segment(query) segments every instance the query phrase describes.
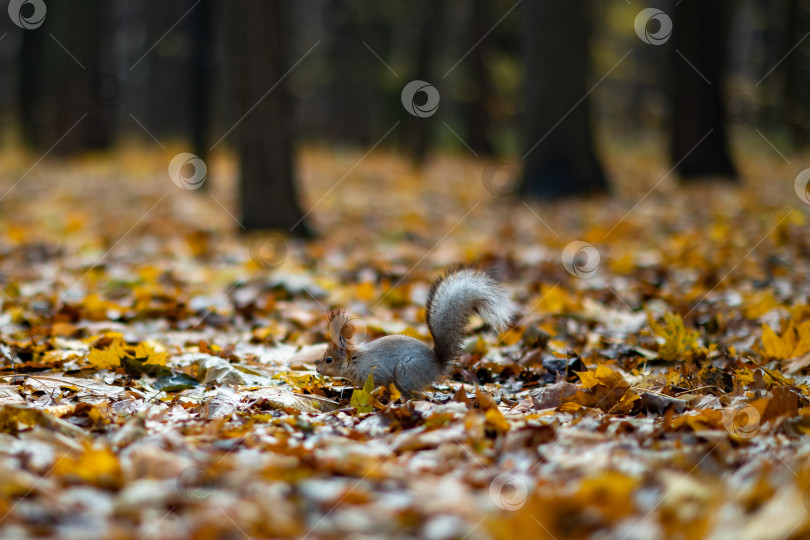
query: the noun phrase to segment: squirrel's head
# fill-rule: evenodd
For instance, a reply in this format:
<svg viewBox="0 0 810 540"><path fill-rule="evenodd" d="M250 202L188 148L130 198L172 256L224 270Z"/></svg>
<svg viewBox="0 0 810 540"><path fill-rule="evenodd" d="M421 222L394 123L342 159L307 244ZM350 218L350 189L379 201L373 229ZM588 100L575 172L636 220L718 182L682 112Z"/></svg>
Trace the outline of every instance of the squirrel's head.
<svg viewBox="0 0 810 540"><path fill-rule="evenodd" d="M359 346L365 338L366 332L364 323L358 318L353 316L348 312L342 309L330 311L329 318L329 336L330 340L327 349L320 360L316 361L316 369L319 374L342 377L352 361L357 359L359 352Z"/></svg>

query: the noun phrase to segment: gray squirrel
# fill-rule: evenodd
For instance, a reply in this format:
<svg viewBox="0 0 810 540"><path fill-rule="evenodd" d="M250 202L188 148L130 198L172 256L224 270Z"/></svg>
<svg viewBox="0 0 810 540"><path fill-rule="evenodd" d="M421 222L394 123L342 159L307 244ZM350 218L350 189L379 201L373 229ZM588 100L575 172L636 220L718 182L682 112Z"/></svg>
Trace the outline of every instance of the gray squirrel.
<svg viewBox="0 0 810 540"><path fill-rule="evenodd" d="M318 374L346 378L355 386L362 387L372 372L375 386L388 386L393 383L406 398L421 390L436 380L450 362L460 355L466 326L471 316L476 312L491 326L498 331L504 330L510 323L516 307L508 291L491 277L474 267L460 266L447 272L433 282L426 304L426 321L434 342L434 347L412 337L401 335L385 336L366 344L358 334L357 319L343 309L334 310L329 314L330 343L322 358L316 364Z"/></svg>

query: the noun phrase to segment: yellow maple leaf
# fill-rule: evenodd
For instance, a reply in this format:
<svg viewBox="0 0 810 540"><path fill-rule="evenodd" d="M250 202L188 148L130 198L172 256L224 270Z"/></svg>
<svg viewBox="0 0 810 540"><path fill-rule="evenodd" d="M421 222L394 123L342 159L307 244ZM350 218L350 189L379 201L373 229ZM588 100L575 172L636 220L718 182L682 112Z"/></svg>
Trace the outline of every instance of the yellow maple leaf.
<svg viewBox="0 0 810 540"><path fill-rule="evenodd" d="M82 339L82 342L87 343L93 344L101 342L122 341L124 338L123 333L111 331L106 331L101 335L92 335L88 337Z"/></svg>
<svg viewBox="0 0 810 540"><path fill-rule="evenodd" d="M633 494L639 483L637 479L620 472L612 471L607 471L583 480L574 498L581 503L581 507L598 509L607 520L617 521L624 516L631 514L635 508Z"/></svg>
<svg viewBox="0 0 810 540"><path fill-rule="evenodd" d="M100 369L113 369L120 366L120 361L126 354L119 341L115 341L106 349L91 349L88 358L88 362L92 365Z"/></svg>
<svg viewBox="0 0 810 540"><path fill-rule="evenodd" d="M363 389L355 389L352 394L350 404L353 407L360 413L373 412L373 406L371 402L371 394L374 390L373 373L370 372Z"/></svg>
<svg viewBox="0 0 810 540"><path fill-rule="evenodd" d="M317 380L315 376L310 373L301 373L294 371L287 371L276 374L273 378L280 379L284 381L297 390L299 390L311 384Z"/></svg>
<svg viewBox="0 0 810 540"><path fill-rule="evenodd" d="M390 397L390 402L394 402L402 397L402 395L398 388L392 383L390 383L388 389L388 390Z"/></svg>
<svg viewBox="0 0 810 540"><path fill-rule="evenodd" d="M739 370L734 370L734 372L741 387L745 387L751 384L754 380L754 374L748 369L737 369Z"/></svg>
<svg viewBox="0 0 810 540"><path fill-rule="evenodd" d="M685 328L682 317L677 314L667 312L664 315L664 324L660 325L654 320L651 314L648 314L648 322L653 332L664 341L659 347L658 354L659 358L669 361L677 360L685 358L690 358L699 347L699 333L695 330L690 330Z"/></svg>
<svg viewBox="0 0 810 540"><path fill-rule="evenodd" d="M787 359L795 346L795 343L791 343L794 336L793 332L787 332L784 339L780 338L774 330L770 328L767 324L763 324L762 329L763 333L761 338L763 345L763 351L767 357L782 359ZM792 324L788 329L792 330Z"/></svg>
<svg viewBox="0 0 810 540"><path fill-rule="evenodd" d="M801 356L810 352L810 321L801 322L797 327L792 320L780 337L778 334L766 324L763 324L762 345L762 351L764 355L770 358L784 360Z"/></svg>
<svg viewBox="0 0 810 540"><path fill-rule="evenodd" d="M481 356L485 355L488 351L488 347L486 342L480 335L475 342L470 346L469 345L465 352L469 352L473 354L477 354Z"/></svg>
<svg viewBox="0 0 810 540"><path fill-rule="evenodd" d="M552 314L570 312L575 310L579 307L579 303L573 298L561 287L557 285L550 287L541 286L540 298L534 302L536 312L544 314L548 312Z"/></svg>
<svg viewBox="0 0 810 540"><path fill-rule="evenodd" d="M57 476L61 476L73 481L90 484L100 487L108 488L120 486L122 482L121 468L117 457L109 448L103 447L97 448L87 446L79 456L66 455L59 458L54 465L53 471Z"/></svg>
<svg viewBox="0 0 810 540"><path fill-rule="evenodd" d="M761 291L753 295L746 300L743 305L743 313L746 318L751 319L759 318L780 305L770 289L765 291Z"/></svg>
<svg viewBox="0 0 810 540"><path fill-rule="evenodd" d="M517 327L515 328L511 328L501 333L499 340L505 345L510 346L518 343L523 336L525 329L521 327Z"/></svg>
<svg viewBox="0 0 810 540"><path fill-rule="evenodd" d="M624 394L621 398L616 405L616 411L623 413L628 413L635 407L635 402L642 398L631 388L627 388Z"/></svg>
<svg viewBox="0 0 810 540"><path fill-rule="evenodd" d="M485 412L485 426L498 433L506 433L510 428L509 424L497 407L492 407Z"/></svg>
<svg viewBox="0 0 810 540"><path fill-rule="evenodd" d="M801 356L810 352L810 321L805 321L797 326L796 332L798 335L798 342L793 352L793 357Z"/></svg>
<svg viewBox="0 0 810 540"><path fill-rule="evenodd" d="M134 354L134 358L143 361L144 364L157 365L165 366L167 353L158 351L150 345L144 342L142 342L135 347Z"/></svg>
<svg viewBox="0 0 810 540"><path fill-rule="evenodd" d="M561 412L575 412L584 408L583 406L578 403L574 401L568 401L558 406L557 410Z"/></svg>
<svg viewBox="0 0 810 540"><path fill-rule="evenodd" d="M358 300L368 301L372 300L375 296L376 292L373 282L365 281L357 285L356 293Z"/></svg>
<svg viewBox="0 0 810 540"><path fill-rule="evenodd" d="M630 274L635 269L636 261L632 252L626 252L614 258L611 257L608 262L610 269L619 274Z"/></svg>
<svg viewBox="0 0 810 540"><path fill-rule="evenodd" d="M723 418L723 412L719 410L703 409L702 410L690 411L675 417L672 421L671 426L673 430L678 429L685 426L689 428L693 431L700 431L708 429L721 429L724 427L722 422Z"/></svg>
<svg viewBox="0 0 810 540"><path fill-rule="evenodd" d="M107 319L107 311L110 309L117 309L120 307L113 303L102 298L97 294L89 294L82 302L82 308L85 313L85 316L91 320L102 321Z"/></svg>
<svg viewBox="0 0 810 540"><path fill-rule="evenodd" d="M427 337L414 328L409 326L402 331L401 334L418 339L423 340L427 339Z"/></svg>
<svg viewBox="0 0 810 540"><path fill-rule="evenodd" d="M603 364L598 364L594 371L576 372L581 381L583 389L588 389L600 384L608 387L612 387L625 381L620 373L611 369Z"/></svg>

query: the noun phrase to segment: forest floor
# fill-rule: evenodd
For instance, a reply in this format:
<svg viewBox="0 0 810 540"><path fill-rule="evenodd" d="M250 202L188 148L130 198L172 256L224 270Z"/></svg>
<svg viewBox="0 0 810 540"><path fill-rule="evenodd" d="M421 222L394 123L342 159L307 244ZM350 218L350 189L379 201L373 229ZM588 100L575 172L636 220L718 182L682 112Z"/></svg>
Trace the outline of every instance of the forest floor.
<svg viewBox="0 0 810 540"><path fill-rule="evenodd" d="M307 149L299 157L307 219L321 236L307 243L272 235L240 235L233 195L234 162L222 155L208 163L208 190L184 191L170 181L166 165L179 148L157 153L126 147L116 154L40 162L16 152L0 153L0 302L0 536L97 538L472 538L803 538L810 534L810 306L808 208L793 187L803 156L787 163L768 149L739 156L742 184L678 186L667 164L648 148L625 149L608 163L614 197L535 206L510 199L508 176L487 177L496 167L483 160L440 156L418 172L393 154ZM515 326L499 336L474 319L463 355L437 384L411 402L385 392L370 393L315 374L313 362L325 348L328 308L348 306L365 322L370 337L401 332L429 340L423 306L430 282L444 267L475 260L503 280L521 306Z"/></svg>

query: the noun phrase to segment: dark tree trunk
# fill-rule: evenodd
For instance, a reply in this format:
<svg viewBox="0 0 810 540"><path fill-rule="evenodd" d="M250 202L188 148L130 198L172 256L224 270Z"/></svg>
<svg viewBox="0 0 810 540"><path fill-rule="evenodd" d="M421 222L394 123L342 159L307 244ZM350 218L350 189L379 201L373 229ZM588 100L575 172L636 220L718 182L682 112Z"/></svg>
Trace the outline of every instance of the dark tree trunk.
<svg viewBox="0 0 810 540"><path fill-rule="evenodd" d="M202 0L192 14L192 72L190 93L191 111L191 141L194 154L205 160L208 153L207 139L212 112L209 110L213 85L211 74L213 58L213 44L215 38L213 34L213 9L212 0ZM207 183L203 183L202 189L206 189Z"/></svg>
<svg viewBox="0 0 810 540"><path fill-rule="evenodd" d="M421 4L422 14L417 41L417 59L415 73L411 80L422 80L438 87L434 74L434 58L436 54L435 46L438 40L438 32L442 32L444 10L445 4L444 0L427 0ZM431 140L431 130L435 125L425 118L407 116L404 121L405 143L409 153L417 166L423 164L427 156Z"/></svg>
<svg viewBox="0 0 810 540"><path fill-rule="evenodd" d="M208 132L208 120L210 116L209 106L210 102L210 90L213 84L210 75L212 67L213 55L212 46L214 41L212 20L213 14L212 0L202 0L193 14L192 23L192 35L193 43L192 64L191 104L192 118L191 133L192 145L195 154L204 159L207 150L206 139Z"/></svg>
<svg viewBox="0 0 810 540"><path fill-rule="evenodd" d="M368 75L378 69L377 61L360 42L356 34L332 36L328 51L331 76L327 98L330 102L329 114L324 129L331 139L347 145L367 146L371 144L371 120L369 105L373 99L373 85L369 84Z"/></svg>
<svg viewBox="0 0 810 540"><path fill-rule="evenodd" d="M805 48L799 47L791 52L792 47L802 40L810 22L807 5L797 0L790 0L787 12L787 26L784 37L783 51L779 57L785 59L784 100L784 118L788 125L792 136L793 143L798 147L805 147L810 137L810 97L807 90L810 79L808 75L809 58Z"/></svg>
<svg viewBox="0 0 810 540"><path fill-rule="evenodd" d="M187 138L191 131L194 94L196 90L192 88L194 67L191 49L195 44L193 34L194 19L198 17L205 1L188 11L194 3L187 0L163 0L149 5L147 12L146 47L156 44L134 69L148 71L148 115L144 122L158 139L178 137ZM165 38L161 38L171 26L177 24Z"/></svg>
<svg viewBox="0 0 810 540"><path fill-rule="evenodd" d="M18 98L19 106L19 113L22 135L26 144L37 148L41 142L38 128L40 115L38 114L39 94L44 78L44 71L43 67L44 59L43 49L46 44L44 40L48 38L45 30L41 28L35 30L30 30L22 33L20 49Z"/></svg>
<svg viewBox="0 0 810 540"><path fill-rule="evenodd" d="M592 195L606 192L608 188L604 173L595 154L591 127L587 80L589 72L590 5L586 0L566 0L562 1L531 1L523 3L526 93L524 121L526 125L525 166L521 193L526 196L550 200L573 196Z"/></svg>
<svg viewBox="0 0 810 540"><path fill-rule="evenodd" d="M492 96L492 87L487 69L486 56L487 48L485 39L474 48L471 54L471 71L470 78L473 85L474 96L468 110L469 146L480 155L493 155L493 147L490 137L491 124L490 103ZM490 2L486 0L472 0L471 46L489 31L495 22L490 16Z"/></svg>
<svg viewBox="0 0 810 540"><path fill-rule="evenodd" d="M722 92L728 59L727 53L731 8L727 0L683 0L673 11L671 115L672 121L671 158L683 180L688 181L716 178L732 179L737 176L728 149L725 108Z"/></svg>
<svg viewBox="0 0 810 540"><path fill-rule="evenodd" d="M234 130L239 137L238 153L241 166L240 193L242 222L247 230L268 229L282 229L300 235L306 235L310 232L302 221L303 215L297 203L293 169L293 151L291 123L293 115L285 81L280 83L268 93L269 89L278 83L291 64L285 50L284 32L288 3L272 1L228 0L227 8L228 43L229 47L228 64L234 95L233 123L253 107Z"/></svg>
<svg viewBox="0 0 810 540"><path fill-rule="evenodd" d="M113 144L117 121L117 110L126 100L126 84L117 76L118 66L114 52L115 36L115 7L112 3L101 0L91 0L87 20L96 30L90 33L88 47L88 58L87 69L89 77L86 90L90 96L87 120L84 132L84 145L89 149L107 149Z"/></svg>
<svg viewBox="0 0 810 540"><path fill-rule="evenodd" d="M118 98L111 100L107 89L119 86L113 82L115 78L112 55L112 14L110 6L100 0L78 0L70 3L56 3L48 5L48 17L40 28L23 31L20 53L20 115L27 144L41 151L51 148L55 154L68 154L91 149L106 148L111 144L114 130L114 108L121 104Z"/></svg>

